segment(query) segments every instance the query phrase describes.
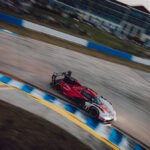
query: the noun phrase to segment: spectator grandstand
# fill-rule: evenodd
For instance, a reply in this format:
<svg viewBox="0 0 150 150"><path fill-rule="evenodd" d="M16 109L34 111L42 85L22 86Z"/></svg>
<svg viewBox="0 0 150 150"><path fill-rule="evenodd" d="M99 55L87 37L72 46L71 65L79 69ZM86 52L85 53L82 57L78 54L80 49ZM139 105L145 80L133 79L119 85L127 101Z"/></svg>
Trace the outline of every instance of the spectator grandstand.
<svg viewBox="0 0 150 150"><path fill-rule="evenodd" d="M57 8L66 9L78 14L81 18L88 22L90 22L96 24L96 26L103 27L110 29L112 29L117 33L124 35L129 38L137 41L141 41L147 44L149 43L150 45L150 12L145 8L142 6L132 7L114 0L64 0L50 0L49 2Z"/></svg>

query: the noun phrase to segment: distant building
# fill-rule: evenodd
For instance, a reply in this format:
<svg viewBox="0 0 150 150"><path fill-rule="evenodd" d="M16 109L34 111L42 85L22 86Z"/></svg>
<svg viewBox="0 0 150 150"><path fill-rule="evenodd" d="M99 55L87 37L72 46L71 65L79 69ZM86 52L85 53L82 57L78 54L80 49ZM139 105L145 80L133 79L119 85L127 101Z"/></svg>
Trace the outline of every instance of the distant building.
<svg viewBox="0 0 150 150"><path fill-rule="evenodd" d="M56 4L62 5L63 9L68 8L73 11L77 11L85 20L98 24L102 24L119 31L121 31L126 35L128 35L132 37L136 36L140 37L141 40L144 41L150 42L150 11L149 13L147 9L142 6L140 6L132 7L114 0L53 0L53 2L58 3Z"/></svg>

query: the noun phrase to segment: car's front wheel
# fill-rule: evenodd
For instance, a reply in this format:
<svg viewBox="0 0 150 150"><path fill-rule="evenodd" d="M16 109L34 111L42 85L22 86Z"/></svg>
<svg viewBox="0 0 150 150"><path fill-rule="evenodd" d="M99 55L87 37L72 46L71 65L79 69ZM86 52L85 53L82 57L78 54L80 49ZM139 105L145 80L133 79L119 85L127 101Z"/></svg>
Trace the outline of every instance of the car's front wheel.
<svg viewBox="0 0 150 150"><path fill-rule="evenodd" d="M92 107L89 108L89 114L92 118L97 119L98 119L99 115L99 113L98 109L92 106Z"/></svg>

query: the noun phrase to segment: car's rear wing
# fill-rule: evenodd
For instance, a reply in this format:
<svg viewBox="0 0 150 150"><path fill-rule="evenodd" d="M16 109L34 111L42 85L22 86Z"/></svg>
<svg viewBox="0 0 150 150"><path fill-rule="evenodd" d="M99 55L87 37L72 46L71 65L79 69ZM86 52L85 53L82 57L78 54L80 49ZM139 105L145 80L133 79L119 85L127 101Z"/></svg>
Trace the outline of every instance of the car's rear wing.
<svg viewBox="0 0 150 150"><path fill-rule="evenodd" d="M56 82L57 77L65 77L68 73L68 71L64 72L60 72L58 73L54 72L52 76L52 84L55 84Z"/></svg>
<svg viewBox="0 0 150 150"><path fill-rule="evenodd" d="M66 73L65 72L61 72L57 73L55 72L54 71L53 76L59 77L60 76L65 76Z"/></svg>
<svg viewBox="0 0 150 150"><path fill-rule="evenodd" d="M56 82L57 77L63 77L64 75L64 73L58 73L54 72L52 76L52 84L54 85Z"/></svg>

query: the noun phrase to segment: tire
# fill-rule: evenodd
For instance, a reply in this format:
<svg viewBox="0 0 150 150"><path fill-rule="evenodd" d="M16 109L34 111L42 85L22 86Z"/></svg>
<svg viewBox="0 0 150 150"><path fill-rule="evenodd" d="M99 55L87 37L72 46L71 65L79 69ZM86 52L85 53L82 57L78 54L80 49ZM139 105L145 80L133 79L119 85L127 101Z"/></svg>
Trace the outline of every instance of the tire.
<svg viewBox="0 0 150 150"><path fill-rule="evenodd" d="M56 84L56 90L60 92L62 91L60 90L62 90L60 85L58 84Z"/></svg>
<svg viewBox="0 0 150 150"><path fill-rule="evenodd" d="M74 98L71 100L77 104L79 108L83 108L85 104L84 100L76 98Z"/></svg>
<svg viewBox="0 0 150 150"><path fill-rule="evenodd" d="M92 106L92 107L89 108L89 114L92 118L97 119L98 119L99 113L98 109Z"/></svg>
<svg viewBox="0 0 150 150"><path fill-rule="evenodd" d="M49 83L51 87L53 87L53 83L51 82Z"/></svg>
<svg viewBox="0 0 150 150"><path fill-rule="evenodd" d="M82 110L84 108L85 104L85 102L83 101L79 103L79 106Z"/></svg>

